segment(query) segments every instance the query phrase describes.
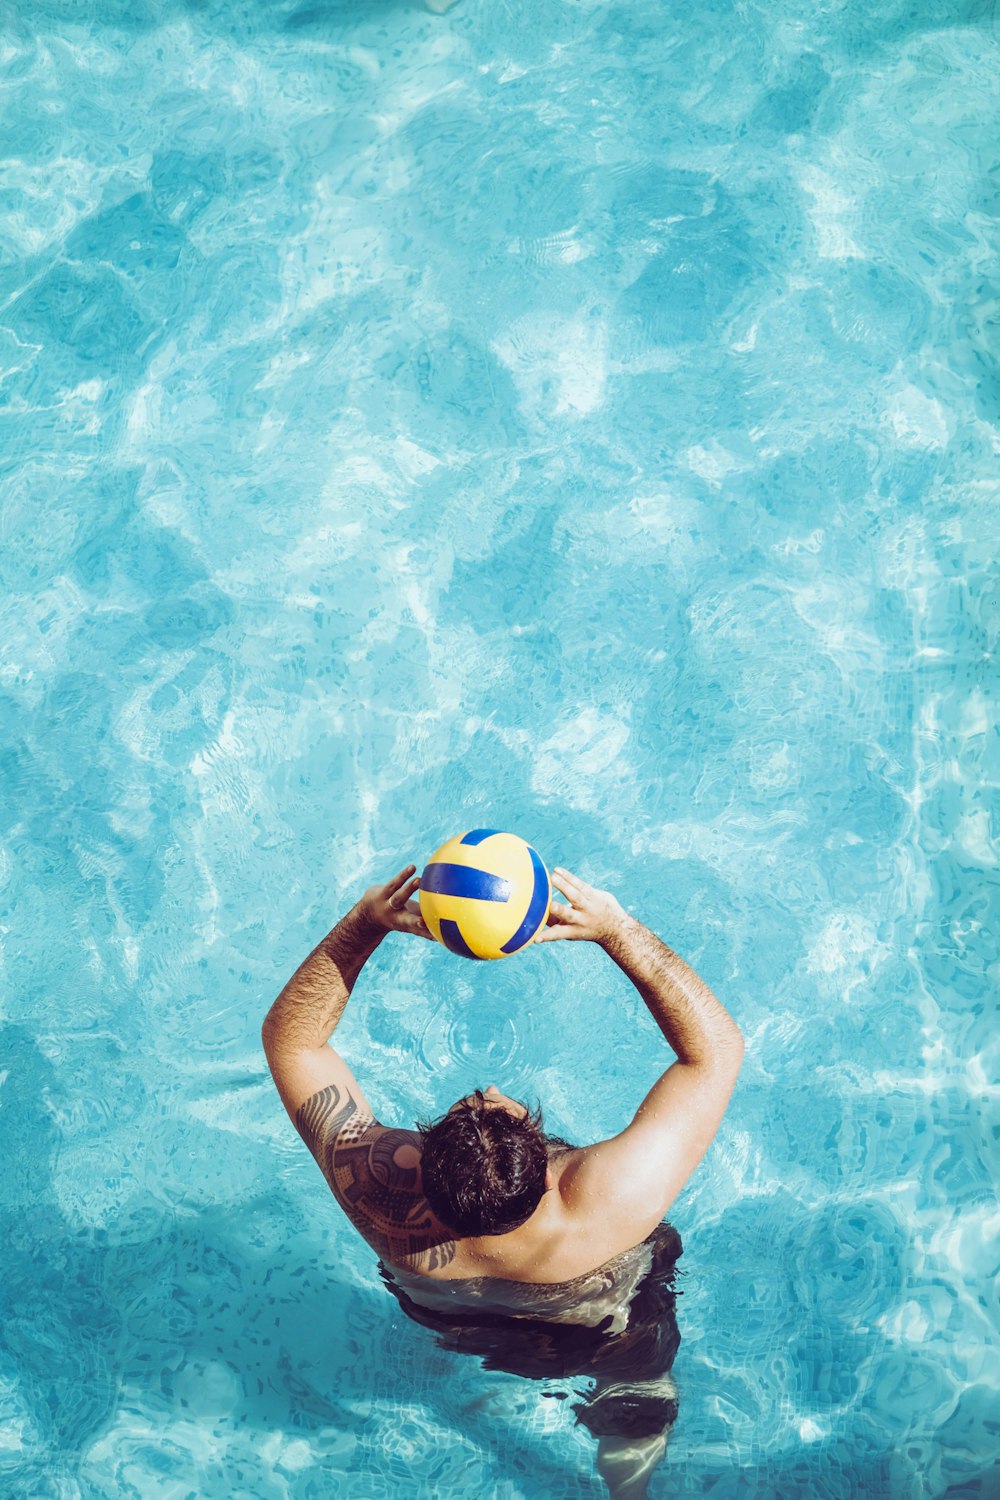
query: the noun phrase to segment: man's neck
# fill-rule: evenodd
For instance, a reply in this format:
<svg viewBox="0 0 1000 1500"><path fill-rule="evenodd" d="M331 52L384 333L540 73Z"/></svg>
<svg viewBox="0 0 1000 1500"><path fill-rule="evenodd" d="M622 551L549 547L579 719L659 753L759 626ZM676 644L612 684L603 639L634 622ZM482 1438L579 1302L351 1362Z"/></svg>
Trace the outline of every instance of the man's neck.
<svg viewBox="0 0 1000 1500"><path fill-rule="evenodd" d="M459 1242L461 1259L484 1268L477 1274L490 1274L489 1267L501 1273L535 1258L539 1251L548 1249L567 1226L567 1209L559 1188L562 1170L568 1159L564 1151L558 1159L549 1158L550 1183L531 1217L523 1224L505 1234L464 1238Z"/></svg>

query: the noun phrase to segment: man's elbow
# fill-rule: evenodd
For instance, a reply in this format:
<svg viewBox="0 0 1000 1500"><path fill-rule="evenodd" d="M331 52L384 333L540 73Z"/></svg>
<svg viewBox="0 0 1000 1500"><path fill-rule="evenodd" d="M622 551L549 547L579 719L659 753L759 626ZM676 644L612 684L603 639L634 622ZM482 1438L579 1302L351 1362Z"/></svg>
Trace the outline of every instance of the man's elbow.
<svg viewBox="0 0 1000 1500"><path fill-rule="evenodd" d="M736 1023L732 1021L723 1035L718 1038L714 1054L714 1060L719 1070L728 1073L734 1082L741 1069L745 1051L745 1043L743 1035Z"/></svg>
<svg viewBox="0 0 1000 1500"><path fill-rule="evenodd" d="M301 1027L296 1025L294 1017L281 1014L277 1001L265 1017L261 1027L261 1041L266 1058L273 1071L275 1060L315 1048L315 1043L308 1034L304 1034Z"/></svg>
<svg viewBox="0 0 1000 1500"><path fill-rule="evenodd" d="M261 1028L261 1041L265 1055L270 1063L271 1058L278 1045L279 1039L279 1029L273 1016L273 1006L264 1018Z"/></svg>

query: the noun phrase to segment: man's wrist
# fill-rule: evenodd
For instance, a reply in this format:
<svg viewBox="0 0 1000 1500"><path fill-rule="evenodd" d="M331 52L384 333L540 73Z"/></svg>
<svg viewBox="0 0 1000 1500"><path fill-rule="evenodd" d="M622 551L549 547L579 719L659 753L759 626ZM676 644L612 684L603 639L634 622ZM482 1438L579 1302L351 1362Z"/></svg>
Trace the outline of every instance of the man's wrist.
<svg viewBox="0 0 1000 1500"><path fill-rule="evenodd" d="M373 949L386 934L389 929L379 921L363 898L345 914L328 935L325 946L336 948L346 947L351 950Z"/></svg>
<svg viewBox="0 0 1000 1500"><path fill-rule="evenodd" d="M380 919L373 905L369 903L366 897L361 897L350 913L359 928L385 934L390 930L389 925Z"/></svg>
<svg viewBox="0 0 1000 1500"><path fill-rule="evenodd" d="M630 929L635 930L640 928L641 924L627 912L623 912L611 922L597 939L598 944L613 957L613 950L619 949L628 942Z"/></svg>

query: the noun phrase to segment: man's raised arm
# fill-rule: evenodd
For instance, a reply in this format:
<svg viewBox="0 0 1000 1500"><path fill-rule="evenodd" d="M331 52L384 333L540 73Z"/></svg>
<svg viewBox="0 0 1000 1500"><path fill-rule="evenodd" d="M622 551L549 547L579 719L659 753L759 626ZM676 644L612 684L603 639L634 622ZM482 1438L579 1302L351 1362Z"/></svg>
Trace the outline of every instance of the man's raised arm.
<svg viewBox="0 0 1000 1500"><path fill-rule="evenodd" d="M295 1122L300 1106L320 1090L331 1086L352 1097L359 1107L366 1107L362 1093L345 1062L327 1043L342 1016L361 969L389 931L404 931L431 938L415 903L409 900L419 883L410 864L384 886L372 886L294 972L267 1013L262 1026L262 1041L270 1070L287 1111Z"/></svg>
<svg viewBox="0 0 1000 1500"><path fill-rule="evenodd" d="M548 926L536 941L575 938L597 942L633 983L677 1058L654 1084L625 1131L587 1150L576 1186L586 1199L613 1213L626 1236L647 1234L662 1217L707 1150L723 1117L743 1059L743 1038L735 1022L701 978L673 950L623 910L615 898L557 867L552 872L553 885L566 897L566 903L553 903Z"/></svg>
<svg viewBox="0 0 1000 1500"><path fill-rule="evenodd" d="M636 987L661 1031L682 1065L721 1075L731 1074L733 1083L743 1058L743 1038L738 1026L707 985L684 960L644 925L624 914L599 943Z"/></svg>

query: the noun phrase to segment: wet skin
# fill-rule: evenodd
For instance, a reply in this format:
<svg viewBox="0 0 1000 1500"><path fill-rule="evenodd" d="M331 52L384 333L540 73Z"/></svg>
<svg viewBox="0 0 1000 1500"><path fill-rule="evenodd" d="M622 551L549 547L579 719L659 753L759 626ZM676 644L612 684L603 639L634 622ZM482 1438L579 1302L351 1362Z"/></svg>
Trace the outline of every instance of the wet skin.
<svg viewBox="0 0 1000 1500"><path fill-rule="evenodd" d="M314 1155L318 1157L336 1197L348 1217L381 1257L404 1268L428 1274L440 1273L453 1263L459 1250L450 1230L436 1217L422 1193L420 1177L421 1137L417 1131L381 1128L352 1095L331 1085L305 1101L296 1114L296 1126ZM523 1118L528 1108L491 1086L483 1091L487 1104ZM452 1106L448 1113L475 1098L471 1095Z"/></svg>

